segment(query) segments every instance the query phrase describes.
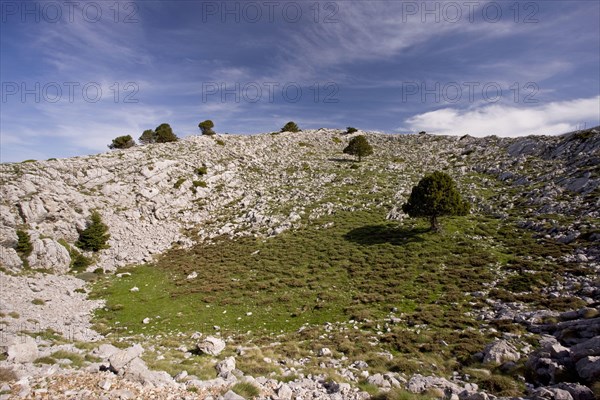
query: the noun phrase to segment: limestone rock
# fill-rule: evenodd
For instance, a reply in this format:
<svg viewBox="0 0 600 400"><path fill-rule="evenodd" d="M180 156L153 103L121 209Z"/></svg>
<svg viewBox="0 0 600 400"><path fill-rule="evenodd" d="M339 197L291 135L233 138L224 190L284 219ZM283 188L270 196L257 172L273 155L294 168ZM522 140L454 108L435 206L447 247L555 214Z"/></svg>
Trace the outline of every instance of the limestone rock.
<svg viewBox="0 0 600 400"><path fill-rule="evenodd" d="M508 361L516 361L520 359L520 355L516 348L505 340L498 340L485 347L484 351L483 364L495 363L499 364Z"/></svg>
<svg viewBox="0 0 600 400"><path fill-rule="evenodd" d="M408 381L407 386L407 390L413 393L421 393L434 388L440 389L445 392L446 390L452 393L457 394L461 393L463 390L460 386L445 379L433 376L423 376L419 374L416 374Z"/></svg>
<svg viewBox="0 0 600 400"><path fill-rule="evenodd" d="M572 396L568 391L557 388L551 387L540 387L542 388L535 389L528 398L543 400L541 399L548 400L574 400Z"/></svg>
<svg viewBox="0 0 600 400"><path fill-rule="evenodd" d="M197 344L197 348L202 352L209 355L215 356L219 354L224 350L226 345L223 340L212 336L209 336Z"/></svg>
<svg viewBox="0 0 600 400"><path fill-rule="evenodd" d="M66 248L56 241L52 239L45 238L32 241L33 250L28 259L30 267L35 269L40 268L52 269L59 273L64 273L68 271L71 261L70 255Z"/></svg>
<svg viewBox="0 0 600 400"><path fill-rule="evenodd" d="M163 387L174 386L177 384L172 377L167 373L163 371L153 371L149 370L145 363L139 358L135 358L128 364L124 374L125 378L148 386L157 387Z"/></svg>
<svg viewBox="0 0 600 400"><path fill-rule="evenodd" d="M216 364L215 368L216 368L219 377L225 378L226 379L229 375L231 373L235 370L236 366L236 362L234 357L229 357L225 359Z"/></svg>
<svg viewBox="0 0 600 400"><path fill-rule="evenodd" d="M577 372L581 378L589 382L598 382L600 379L600 356L588 356L579 360L576 364L576 368Z"/></svg>
<svg viewBox="0 0 600 400"><path fill-rule="evenodd" d="M279 399L284 400L289 400L293 398L293 392L291 388L286 384L281 384L277 390L277 395Z"/></svg>
<svg viewBox="0 0 600 400"><path fill-rule="evenodd" d="M570 348L570 354L573 361L576 362L582 358L589 356L600 356L600 335L593 338L575 345Z"/></svg>
<svg viewBox="0 0 600 400"><path fill-rule="evenodd" d="M16 250L10 247L0 247L0 265L10 270L16 271L21 269L23 264L22 260L17 253Z"/></svg>
<svg viewBox="0 0 600 400"><path fill-rule="evenodd" d="M126 349L121 350L111 355L109 359L111 369L118 373L121 373L125 366L135 359L139 357L144 351L143 347L138 344L136 344Z"/></svg>
<svg viewBox="0 0 600 400"><path fill-rule="evenodd" d="M0 342L0 348L7 356L7 360L17 363L29 363L38 358L39 353L37 344L35 339L29 336L12 336Z"/></svg>
<svg viewBox="0 0 600 400"><path fill-rule="evenodd" d="M557 385L552 386L551 388L557 388L569 392L574 400L594 400L595 398L594 394L591 389L583 385L576 383L570 383L564 382Z"/></svg>
<svg viewBox="0 0 600 400"><path fill-rule="evenodd" d="M245 398L241 396L230 390L224 394L222 398L224 399L222 400L245 400Z"/></svg>

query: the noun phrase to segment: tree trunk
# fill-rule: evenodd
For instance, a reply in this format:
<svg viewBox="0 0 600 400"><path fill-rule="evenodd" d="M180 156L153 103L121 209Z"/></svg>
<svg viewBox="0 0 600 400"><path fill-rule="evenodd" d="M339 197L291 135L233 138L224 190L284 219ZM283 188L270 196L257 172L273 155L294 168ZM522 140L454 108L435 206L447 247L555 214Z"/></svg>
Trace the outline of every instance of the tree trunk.
<svg viewBox="0 0 600 400"><path fill-rule="evenodd" d="M441 227L438 222L437 217L436 215L432 215L430 218L430 220L431 228L430 226L431 231L438 233L441 232Z"/></svg>
<svg viewBox="0 0 600 400"><path fill-rule="evenodd" d="M358 161L360 164L361 160L361 156L359 153L358 157Z"/></svg>

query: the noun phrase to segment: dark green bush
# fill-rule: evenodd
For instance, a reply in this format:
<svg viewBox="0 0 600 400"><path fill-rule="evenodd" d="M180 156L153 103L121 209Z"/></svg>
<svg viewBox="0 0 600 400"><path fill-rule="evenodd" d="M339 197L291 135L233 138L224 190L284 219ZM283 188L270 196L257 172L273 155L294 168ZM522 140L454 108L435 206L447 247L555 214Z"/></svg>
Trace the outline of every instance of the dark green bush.
<svg viewBox="0 0 600 400"><path fill-rule="evenodd" d="M347 127L346 133L349 134L350 134L354 133L358 131L359 130L353 127Z"/></svg>
<svg viewBox="0 0 600 400"><path fill-rule="evenodd" d="M135 142L131 135L127 135L123 136L120 136L113 139L111 144L107 145L111 149L126 149L135 146Z"/></svg>
<svg viewBox="0 0 600 400"><path fill-rule="evenodd" d="M139 142L143 144L148 144L155 143L156 141L156 134L154 130L150 129L146 130L145 130L139 138Z"/></svg>
<svg viewBox="0 0 600 400"><path fill-rule="evenodd" d="M204 121L199 123L198 126L202 133L202 135L206 135L211 136L216 134L214 130L211 128L214 128L214 124L212 120L206 120Z"/></svg>
<svg viewBox="0 0 600 400"><path fill-rule="evenodd" d="M74 244L83 250L96 252L110 247L107 243L110 237L108 233L108 226L102 222L101 216L97 211L93 211L91 215L91 220L87 228L80 233L79 240Z"/></svg>
<svg viewBox="0 0 600 400"><path fill-rule="evenodd" d="M155 131L156 137L156 143L163 143L174 142L178 140L178 137L173 133L172 129L169 124L163 123L157 127Z"/></svg>
<svg viewBox="0 0 600 400"><path fill-rule="evenodd" d="M181 186L186 180L186 179L182 177L183 178L179 178L174 185L175 190L176 189L179 189Z"/></svg>
<svg viewBox="0 0 600 400"><path fill-rule="evenodd" d="M72 258L71 267L76 270L84 270L93 263L92 259L88 257L85 256L79 252L73 252L75 253Z"/></svg>
<svg viewBox="0 0 600 400"><path fill-rule="evenodd" d="M287 123L286 123L282 129L281 128L281 132L299 132L300 130L298 126L295 122L291 121Z"/></svg>
<svg viewBox="0 0 600 400"><path fill-rule="evenodd" d="M22 257L27 257L32 253L33 247L31 242L30 235L25 231L21 230L17 230L16 232L18 239L17 243L16 248L17 253Z"/></svg>
<svg viewBox="0 0 600 400"><path fill-rule="evenodd" d="M202 176L206 174L207 172L207 167L204 165L195 169L195 173L200 176Z"/></svg>

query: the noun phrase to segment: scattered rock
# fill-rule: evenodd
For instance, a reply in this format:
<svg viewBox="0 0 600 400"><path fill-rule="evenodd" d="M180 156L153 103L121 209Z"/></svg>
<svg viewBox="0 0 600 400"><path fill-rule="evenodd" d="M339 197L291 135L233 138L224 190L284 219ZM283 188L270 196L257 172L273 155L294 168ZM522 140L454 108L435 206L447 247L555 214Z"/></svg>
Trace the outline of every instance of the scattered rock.
<svg viewBox="0 0 600 400"><path fill-rule="evenodd" d="M133 360L139 357L143 353L144 349L140 345L136 344L126 349L117 352L112 354L109 358L110 366L112 370L116 373L121 373L124 368L128 364Z"/></svg>
<svg viewBox="0 0 600 400"><path fill-rule="evenodd" d="M198 350L206 354L210 355L215 356L219 354L224 350L226 345L224 341L218 338L210 336L201 341L197 345Z"/></svg>
<svg viewBox="0 0 600 400"><path fill-rule="evenodd" d="M325 347L319 350L319 356L326 357L328 357L332 355L332 353L330 349Z"/></svg>
<svg viewBox="0 0 600 400"><path fill-rule="evenodd" d="M500 364L507 361L516 361L520 359L520 355L516 348L505 340L498 340L485 347L484 352L483 364L487 364L492 363Z"/></svg>
<svg viewBox="0 0 600 400"><path fill-rule="evenodd" d="M5 350L1 351L7 355L7 360L16 363L29 363L38 358L39 352L36 340L29 336L10 336L8 340L0 342L0 347Z"/></svg>
<svg viewBox="0 0 600 400"><path fill-rule="evenodd" d="M216 364L215 368L216 368L219 377L221 377L225 379L227 379L231 373L235 370L236 366L236 362L234 357L229 357L225 359Z"/></svg>
<svg viewBox="0 0 600 400"><path fill-rule="evenodd" d="M241 396L230 390L224 394L222 398L224 399L222 400L245 400L244 397Z"/></svg>

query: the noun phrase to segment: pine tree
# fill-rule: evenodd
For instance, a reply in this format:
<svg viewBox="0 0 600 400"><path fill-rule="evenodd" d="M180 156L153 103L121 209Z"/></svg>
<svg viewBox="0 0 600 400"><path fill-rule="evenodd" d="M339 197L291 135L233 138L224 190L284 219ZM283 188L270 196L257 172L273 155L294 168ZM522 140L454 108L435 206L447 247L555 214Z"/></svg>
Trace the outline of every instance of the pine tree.
<svg viewBox="0 0 600 400"><path fill-rule="evenodd" d="M30 239L30 235L26 231L18 230L16 231L18 239L16 247L16 250L19 255L23 257L28 257L32 253L33 247Z"/></svg>
<svg viewBox="0 0 600 400"><path fill-rule="evenodd" d="M146 129L138 139L141 144L148 144L155 143L157 138L156 139L156 134L154 130L150 129L147 130Z"/></svg>
<svg viewBox="0 0 600 400"><path fill-rule="evenodd" d="M202 135L206 135L211 136L216 134L214 130L212 129L214 125L213 121L209 120L205 120L205 121L199 123L198 127L199 127L202 133Z"/></svg>
<svg viewBox="0 0 600 400"><path fill-rule="evenodd" d="M300 130L298 126L295 122L291 121L285 124L285 125L281 130L281 132L299 132Z"/></svg>
<svg viewBox="0 0 600 400"><path fill-rule="evenodd" d="M135 146L135 142L131 135L123 135L125 136L120 136L113 139L111 144L107 145L111 149L126 149Z"/></svg>
<svg viewBox="0 0 600 400"><path fill-rule="evenodd" d="M23 265L26 269L29 265L27 258L32 252L33 248L31 241L30 236L26 231L21 230L17 230L16 232L18 240L17 239L17 244L15 249L17 253L23 262Z"/></svg>
<svg viewBox="0 0 600 400"><path fill-rule="evenodd" d="M368 142L365 136L360 135L351 139L347 147L343 151L344 154L348 154L353 155L358 157L359 163L362 159L362 157L367 156L373 154L373 148Z"/></svg>
<svg viewBox="0 0 600 400"><path fill-rule="evenodd" d="M441 231L441 227L438 222L437 218L442 216L453 215L466 215L469 211L469 204L463 200L457 189L454 181L448 174L438 171L433 173L422 178L417 185L412 188L411 194L407 202L402 206L402 210L411 217L428 217L431 225L431 230L437 232Z"/></svg>
<svg viewBox="0 0 600 400"><path fill-rule="evenodd" d="M92 251L96 252L110 247L107 243L110 237L108 233L108 226L102 222L101 216L97 211L93 211L91 215L91 222L88 224L87 228L80 233L79 240L74 244L78 247L84 250Z"/></svg>
<svg viewBox="0 0 600 400"><path fill-rule="evenodd" d="M178 137L173 133L172 129L169 124L165 123L160 125L155 129L156 139L156 143L163 143L174 142L178 140Z"/></svg>

